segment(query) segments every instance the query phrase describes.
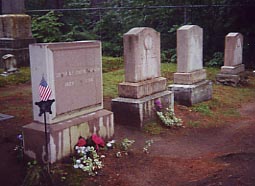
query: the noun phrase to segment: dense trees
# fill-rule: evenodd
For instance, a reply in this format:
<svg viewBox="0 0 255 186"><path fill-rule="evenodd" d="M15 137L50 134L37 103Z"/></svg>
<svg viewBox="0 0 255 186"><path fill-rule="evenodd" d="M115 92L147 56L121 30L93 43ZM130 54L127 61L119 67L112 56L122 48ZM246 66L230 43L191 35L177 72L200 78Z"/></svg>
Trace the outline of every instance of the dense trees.
<svg viewBox="0 0 255 186"><path fill-rule="evenodd" d="M35 1L31 0L27 0L27 9L68 8L76 8L75 11L55 11L55 15L61 13L61 17L56 20L62 24L51 24L59 29L61 37L56 36L55 41L64 40L64 41L88 39L99 39L103 41L103 51L105 55L117 56L122 55L122 37L125 32L134 27L138 27L145 26L153 28L161 33L161 40L163 59L174 59L174 51L176 44L176 31L182 24L195 24L201 26L204 30L204 58L206 62L214 56L223 56L218 54L224 50L224 37L229 32L239 32L243 34L245 39L244 48L244 58L247 66L254 67L255 61L253 55L255 51L255 25L254 21L255 13L255 4L254 0L245 0L241 1L235 0L159 0L110 0L112 1L96 0L92 1L86 0L41 0ZM33 17L38 13L28 11ZM33 24L40 24L38 21ZM48 37L47 33L44 37ZM95 9L95 6L100 8ZM96 6L99 2L101 4ZM81 10L78 8L84 8Z"/></svg>

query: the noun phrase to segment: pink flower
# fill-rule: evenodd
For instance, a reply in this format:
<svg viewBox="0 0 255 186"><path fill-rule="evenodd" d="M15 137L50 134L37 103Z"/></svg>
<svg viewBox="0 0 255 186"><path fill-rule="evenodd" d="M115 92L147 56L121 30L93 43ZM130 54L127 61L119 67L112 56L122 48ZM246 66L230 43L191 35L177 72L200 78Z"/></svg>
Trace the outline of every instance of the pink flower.
<svg viewBox="0 0 255 186"><path fill-rule="evenodd" d="M96 150L98 150L99 146L100 146L104 147L105 145L105 143L103 139L95 134L92 135L92 140L96 145Z"/></svg>
<svg viewBox="0 0 255 186"><path fill-rule="evenodd" d="M86 145L86 141L83 137L79 137L79 139L77 143L77 146L82 147L80 146L85 146Z"/></svg>

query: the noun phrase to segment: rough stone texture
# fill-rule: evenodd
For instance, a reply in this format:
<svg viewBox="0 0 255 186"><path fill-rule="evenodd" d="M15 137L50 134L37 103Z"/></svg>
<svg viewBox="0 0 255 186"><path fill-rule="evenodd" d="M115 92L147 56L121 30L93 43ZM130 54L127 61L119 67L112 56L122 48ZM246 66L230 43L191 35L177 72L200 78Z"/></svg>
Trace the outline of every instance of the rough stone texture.
<svg viewBox="0 0 255 186"><path fill-rule="evenodd" d="M32 87L33 103L40 101L38 90L39 84L43 76L52 90L52 95L51 99L56 99L52 106L52 114L47 116L47 120L49 124L55 123L88 113L96 111L103 108L102 79L102 65L101 46L101 42L97 41L82 41L78 42L54 43L35 44L30 45L30 55L31 67ZM34 120L43 123L43 118L38 116L39 108L35 105L33 105L33 112Z"/></svg>
<svg viewBox="0 0 255 186"><path fill-rule="evenodd" d="M0 18L0 56L6 55L7 54L11 54L15 56L17 61L17 65L20 66L29 66L29 48L28 50L29 45L34 43L37 41L32 37L31 26L31 17L27 15L23 14L12 14L8 15L1 15Z"/></svg>
<svg viewBox="0 0 255 186"><path fill-rule="evenodd" d="M113 115L112 112L105 110L101 110L95 112L77 117L73 119L61 122L51 125L47 125L48 130L48 142L49 162L53 163L61 159L70 155L70 153L74 153L74 148L80 135L86 138L91 136L92 134L96 134L107 140L111 139L113 137L114 131ZM23 132L25 144L24 147L24 152L27 156L40 162L44 162L46 157L45 142L44 124L33 122L23 127Z"/></svg>
<svg viewBox="0 0 255 186"><path fill-rule="evenodd" d="M197 103L204 102L202 101L210 100L212 97L212 82L208 80L206 80L195 84L189 85L173 84L169 86L169 90L173 91L174 93L174 100L180 104L183 105L187 106L191 106Z"/></svg>
<svg viewBox="0 0 255 186"><path fill-rule="evenodd" d="M204 69L199 69L201 70L197 70L189 73L174 73L174 83L177 84L192 84L202 81L206 79L206 70Z"/></svg>
<svg viewBox="0 0 255 186"><path fill-rule="evenodd" d="M23 14L25 11L25 7L24 0L2 0L0 1L1 5L1 14Z"/></svg>
<svg viewBox="0 0 255 186"><path fill-rule="evenodd" d="M242 64L242 60L243 42L243 38L242 34L238 33L229 33L225 38L225 43L224 60L224 66L234 66Z"/></svg>
<svg viewBox="0 0 255 186"><path fill-rule="evenodd" d="M225 85L236 86L241 83L242 83L244 78L241 77L244 75L240 75L245 71L245 67L242 63L243 40L243 38L242 34L238 33L229 33L225 38L224 64L225 65L221 67L221 69L220 73L216 75L216 80L217 82Z"/></svg>
<svg viewBox="0 0 255 186"><path fill-rule="evenodd" d="M154 78L150 80L143 81L135 83L125 82L119 84L118 87L118 92L120 97L131 98L141 98L159 92L166 90L166 78L160 77L156 78Z"/></svg>
<svg viewBox="0 0 255 186"><path fill-rule="evenodd" d="M11 14L7 15L0 15L0 38L32 38L31 25L31 18L29 15L21 14Z"/></svg>
<svg viewBox="0 0 255 186"><path fill-rule="evenodd" d="M134 28L125 34L124 35L124 52L125 74L125 82L136 82L143 81L149 79L158 77L161 75L160 68L160 33L156 32L154 29L150 28L142 27Z"/></svg>
<svg viewBox="0 0 255 186"><path fill-rule="evenodd" d="M155 100L160 99L161 102L163 106L163 108L173 108L174 103L174 99L173 94L171 91L164 91L159 93L158 93L139 99L125 98L119 97L112 100L112 110L114 114L115 123L138 128L142 128L145 124L152 121L156 119L155 104Z"/></svg>
<svg viewBox="0 0 255 186"><path fill-rule="evenodd" d="M196 25L185 25L183 26L177 30L177 72L180 73L188 73L194 71L199 70L203 68L203 60L202 62L203 56L203 29Z"/></svg>
<svg viewBox="0 0 255 186"><path fill-rule="evenodd" d="M238 74L226 74L220 73L216 75L216 81L217 83L221 83L221 84L235 87L239 85L243 85L247 84L248 78L248 77L247 73L243 72L242 72Z"/></svg>
<svg viewBox="0 0 255 186"><path fill-rule="evenodd" d="M244 64L238 64L240 65L232 66L222 66L221 69L221 73L224 74L236 75L240 73L245 71L245 67Z"/></svg>

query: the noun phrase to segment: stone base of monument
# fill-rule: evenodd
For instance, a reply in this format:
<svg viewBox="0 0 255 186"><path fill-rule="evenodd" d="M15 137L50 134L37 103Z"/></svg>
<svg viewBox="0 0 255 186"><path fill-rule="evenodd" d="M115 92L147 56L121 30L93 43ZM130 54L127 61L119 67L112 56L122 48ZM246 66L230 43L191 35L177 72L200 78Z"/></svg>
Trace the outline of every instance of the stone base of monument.
<svg viewBox="0 0 255 186"><path fill-rule="evenodd" d="M10 38L0 38L0 56L4 56L6 54L10 54L14 55L18 63L17 65L20 66L29 66L29 44L32 44L36 42L37 41L33 38L18 39ZM1 64L0 66L1 68Z"/></svg>
<svg viewBox="0 0 255 186"><path fill-rule="evenodd" d="M168 107L173 108L174 104L174 101L173 92L169 91L166 91L168 90L157 93L137 99L133 98L127 98L119 97L112 100L112 110L114 113L114 117L115 123L138 128L142 128L145 124L150 122L156 120L155 104L155 100L160 99L160 100L164 109Z"/></svg>
<svg viewBox="0 0 255 186"><path fill-rule="evenodd" d="M231 74L224 74L220 73L216 75L216 79L217 83L220 83L221 84L235 87L241 84L246 84L247 82L248 77L246 73L244 71L243 73L235 74L237 75Z"/></svg>
<svg viewBox="0 0 255 186"><path fill-rule="evenodd" d="M177 84L173 84L169 86L169 90L174 92L174 101L178 102L179 104L187 106L191 106L197 103L204 102L202 101L210 100L212 97L212 82L208 80L206 80L190 85Z"/></svg>
<svg viewBox="0 0 255 186"><path fill-rule="evenodd" d="M247 76L245 73L245 68L244 64L239 64L241 65L231 66L223 66L221 67L221 71L220 73L216 75L216 79L217 83L220 83L224 85L235 86L239 85L237 84L241 84L245 82L246 82Z"/></svg>
<svg viewBox="0 0 255 186"><path fill-rule="evenodd" d="M114 124L113 113L109 111L103 109L98 111L77 117L64 121L54 124L48 124L47 127L49 162L53 163L64 158L69 156L70 154L74 153L74 148L80 136L87 138L91 136L92 134L96 134L106 140L110 140L114 134ZM33 122L23 127L24 145L24 154L30 158L35 159L39 162L45 162L46 158L45 141L45 126L43 123Z"/></svg>

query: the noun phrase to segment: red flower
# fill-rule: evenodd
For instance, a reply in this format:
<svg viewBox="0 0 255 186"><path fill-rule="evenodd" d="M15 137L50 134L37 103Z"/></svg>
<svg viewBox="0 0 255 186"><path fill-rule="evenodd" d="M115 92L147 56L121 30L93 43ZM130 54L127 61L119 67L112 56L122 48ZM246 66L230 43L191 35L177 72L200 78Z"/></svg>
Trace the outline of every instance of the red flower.
<svg viewBox="0 0 255 186"><path fill-rule="evenodd" d="M100 146L104 147L105 143L103 139L95 134L92 135L92 140L96 145L96 149L97 151L99 146Z"/></svg>
<svg viewBox="0 0 255 186"><path fill-rule="evenodd" d="M77 146L82 147L80 146L85 146L86 144L86 140L84 138L80 137L77 143Z"/></svg>

